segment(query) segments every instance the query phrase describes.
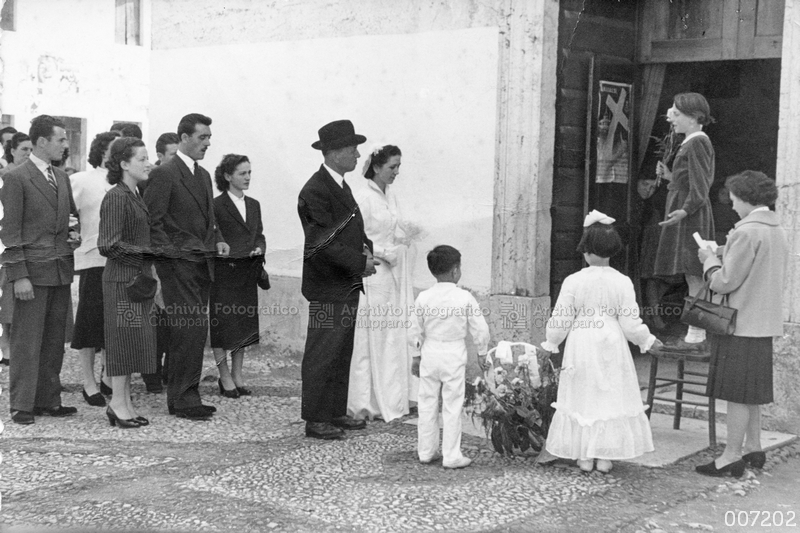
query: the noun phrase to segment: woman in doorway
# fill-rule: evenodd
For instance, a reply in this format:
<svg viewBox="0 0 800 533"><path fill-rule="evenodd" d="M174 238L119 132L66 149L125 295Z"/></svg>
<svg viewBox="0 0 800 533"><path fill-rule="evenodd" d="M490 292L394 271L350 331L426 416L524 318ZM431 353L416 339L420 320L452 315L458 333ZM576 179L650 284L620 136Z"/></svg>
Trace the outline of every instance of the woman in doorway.
<svg viewBox="0 0 800 533"><path fill-rule="evenodd" d="M357 419L369 419L380 418L387 422L409 413L410 401L415 401L419 381L411 375L412 358L407 341L408 331L400 325L392 327L372 327L370 321L389 318L401 325L407 317L408 309L414 302L411 271L413 266L413 255L410 250L411 241L419 236L420 230L412 224L403 221L392 186L399 173L402 153L396 145L376 146L367 158L363 173L369 187L357 192L355 196L363 216L366 235L373 241L375 259L379 261L376 274L364 279L364 296L360 299L351 365L348 398L348 414Z"/></svg>
<svg viewBox="0 0 800 533"><path fill-rule="evenodd" d="M5 281L6 277L4 268L0 268L0 287L2 287L2 295L0 295L0 324L2 328L0 335L0 349L2 353L2 359L0 363L7 366L10 359L10 333L14 304L13 286ZM8 163L6 167L0 170L0 176L25 163L28 159L33 147L29 135L19 132L14 134L5 147L5 159Z"/></svg>
<svg viewBox="0 0 800 533"><path fill-rule="evenodd" d="M746 464L758 468L764 467L766 456L761 447L760 405L773 402L773 337L783 336L783 288L790 248L785 231L781 228L779 217L767 207L774 204L779 194L775 183L761 172L745 171L726 180L734 210L741 218L729 235L720 261L709 249L699 249L698 254L712 291L728 296L729 305L738 310L734 335L711 335L711 364L707 393L711 397L727 401L727 442L723 454L711 463L695 467L698 473L711 476L741 476Z"/></svg>
<svg viewBox="0 0 800 533"><path fill-rule="evenodd" d="M110 392L110 379L106 376L101 382L101 390L99 392L94 370L95 356L99 350L102 366L105 371L103 285L102 279L106 260L100 253L97 246L99 229L101 204L106 193L112 186L107 179L106 163L108 159L111 143L121 135L115 131L97 134L91 145L88 161L94 169L89 171L76 173L70 177L74 199L80 222L81 244L74 252L75 271L80 272L79 291L79 299L73 332L71 347L78 351L83 377L83 398L89 405L101 407L107 405L101 391Z"/></svg>
<svg viewBox="0 0 800 533"><path fill-rule="evenodd" d="M103 274L104 323L107 373L111 378L113 393L106 413L110 423L122 428L136 428L150 424L147 419L138 415L131 401L131 373L153 373L155 369L156 338L153 317L153 298L135 302L129 297L126 286L140 273L150 275L153 263L149 254L150 240L149 214L146 205L137 191L137 184L148 178L151 166L144 143L137 138L125 137L112 142L106 166L108 170L108 182L116 186L107 192L101 204L98 246L101 254L107 258Z"/></svg>
<svg viewBox="0 0 800 533"><path fill-rule="evenodd" d="M246 155L228 154L223 157L215 172L216 187L223 193L214 199L214 210L219 230L230 247L229 257L217 258L215 266L215 280L211 287L210 304L211 343L219 373L218 390L224 397L235 398L253 393L245 386L242 371L246 347L259 343L258 285L263 271L264 255L266 248L259 201L244 195L251 182L251 163ZM227 360L228 353L232 359L230 369Z"/></svg>
<svg viewBox="0 0 800 533"><path fill-rule="evenodd" d="M707 135L702 131L704 126L713 122L707 100L699 93L682 93L675 96L673 106L667 111L667 119L676 134L685 134L684 139L674 159L671 170L663 163L659 163L658 170L669 183L665 220L659 223L662 228L655 260L654 271L655 276L672 276L678 274L684 275L691 296L702 289L702 266L696 258L698 247L692 235L696 232L705 240L714 240L714 225L709 193L714 177L715 159L713 146ZM664 350L706 352L705 330L690 326L685 338L674 343L665 344Z"/></svg>

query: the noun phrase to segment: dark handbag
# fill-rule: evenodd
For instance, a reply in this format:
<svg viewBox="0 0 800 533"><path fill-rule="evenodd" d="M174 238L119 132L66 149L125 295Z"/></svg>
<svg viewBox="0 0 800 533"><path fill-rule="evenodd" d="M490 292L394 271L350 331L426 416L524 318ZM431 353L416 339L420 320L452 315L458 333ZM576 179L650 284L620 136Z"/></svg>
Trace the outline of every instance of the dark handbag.
<svg viewBox="0 0 800 533"><path fill-rule="evenodd" d="M720 335L733 335L736 325L737 310L726 306L728 302L728 296L724 295L720 303L712 303L713 293L710 289L710 280L696 296L685 298L683 313L681 317L681 322L695 327L704 329L708 332Z"/></svg>
<svg viewBox="0 0 800 533"><path fill-rule="evenodd" d="M266 270L262 267L263 268L259 268L259 272L257 282L258 287L264 290L269 290L271 286L270 285L269 276Z"/></svg>
<svg viewBox="0 0 800 533"><path fill-rule="evenodd" d="M142 302L154 298L157 288L157 282L155 278L143 272L139 272L126 286L127 297L133 302Z"/></svg>

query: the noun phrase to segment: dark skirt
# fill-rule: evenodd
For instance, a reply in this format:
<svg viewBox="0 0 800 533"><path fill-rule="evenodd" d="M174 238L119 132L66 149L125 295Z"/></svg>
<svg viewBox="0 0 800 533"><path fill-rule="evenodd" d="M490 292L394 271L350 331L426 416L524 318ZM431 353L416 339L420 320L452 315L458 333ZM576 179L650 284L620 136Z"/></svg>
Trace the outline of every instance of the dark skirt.
<svg viewBox="0 0 800 533"><path fill-rule="evenodd" d="M106 354L106 368L108 376L125 376L135 373L151 374L156 372L156 337L155 326L157 318L154 314L155 305L153 299L142 302L132 302L127 298L126 282L112 282L106 281L102 284L104 293Z"/></svg>
<svg viewBox="0 0 800 533"><path fill-rule="evenodd" d="M748 405L766 404L773 402L773 337L746 337L709 334L711 353L711 359L707 394L717 399Z"/></svg>
<svg viewBox="0 0 800 533"><path fill-rule="evenodd" d="M102 278L104 267L93 267L81 271L79 285L79 299L73 332L71 347L75 349L92 348L104 348L104 322L103 285Z"/></svg>
<svg viewBox="0 0 800 533"><path fill-rule="evenodd" d="M209 313L211 347L229 350L236 350L259 342L259 317L257 276L262 268L260 258L248 259L218 259L215 266L215 280L211 287Z"/></svg>

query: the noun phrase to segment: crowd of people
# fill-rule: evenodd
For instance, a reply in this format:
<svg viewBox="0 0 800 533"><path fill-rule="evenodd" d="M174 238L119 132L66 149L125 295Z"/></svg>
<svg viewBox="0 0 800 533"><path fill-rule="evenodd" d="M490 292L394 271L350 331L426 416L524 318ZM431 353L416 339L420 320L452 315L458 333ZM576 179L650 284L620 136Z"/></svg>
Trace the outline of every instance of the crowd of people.
<svg viewBox="0 0 800 533"><path fill-rule="evenodd" d="M151 166L138 126L123 124L94 138L88 159L94 170L68 176L51 162L62 160L67 141L63 123L44 114L33 120L29 134L11 133L0 195L5 212L2 224L4 290L2 310L4 357L10 357L11 420L30 425L38 415L69 416L77 410L61 404L59 379L73 272L80 271L79 300L71 346L80 352L85 402L106 407L109 424L131 429L149 424L131 401L131 375L141 373L149 391L160 392L165 376L168 413L190 420L209 420L216 408L201 402L199 384L208 329L219 374L219 394L232 399L253 393L245 385L242 369L246 348L259 342L258 312L246 317L220 310L258 307L258 288L269 289L269 277L263 266L266 247L259 202L245 194L251 183L251 163L246 155L226 154L213 174L219 196L213 197L211 175L200 165L210 144L212 119L198 113L183 116L175 133L162 134L156 146L159 162ZM461 451L461 426L468 338L484 356L490 343L489 329L474 296L456 286L461 276L461 253L450 245L439 245L427 253L428 268L438 282L414 298L412 284L415 244L424 231L404 218L392 186L399 174L403 152L393 144L376 145L367 156L362 173L368 184L354 196L344 176L356 168L364 138L347 119L322 126L312 147L322 153L323 162L298 193L298 213L304 233L302 293L309 303L308 328L301 369L302 387L301 413L307 437L330 440L366 426L366 420L392 421L418 408L418 458L425 464L441 459L444 468L463 468L472 462ZM726 294L740 315L734 335L710 335L711 364L708 395L728 401L728 443L722 456L696 469L700 474L741 476L745 465L763 467L765 456L760 444L759 405L772 401L772 337L782 333L781 297L789 242L773 210L778 188L761 172L744 171L727 179L725 189L740 220L717 252L699 246L692 233L714 239L714 219L708 197L714 174L714 151L702 128L713 120L702 94L677 94L666 118L683 139L672 158L657 168L669 188L652 270L659 276L684 276L693 294L706 283L718 294ZM692 327L679 344L662 344L640 319L632 280L608 265L623 245L612 218L594 210L587 215L578 249L589 266L565 279L540 349L554 354L565 347L555 412L540 463L560 458L574 460L582 470L610 472L613 460L628 460L653 450L653 440L628 342L643 351L706 349L706 332ZM375 326L370 317L395 316L403 317L390 326ZM96 383L95 355L103 361L101 381ZM439 398L443 417L443 445L440 452Z"/></svg>

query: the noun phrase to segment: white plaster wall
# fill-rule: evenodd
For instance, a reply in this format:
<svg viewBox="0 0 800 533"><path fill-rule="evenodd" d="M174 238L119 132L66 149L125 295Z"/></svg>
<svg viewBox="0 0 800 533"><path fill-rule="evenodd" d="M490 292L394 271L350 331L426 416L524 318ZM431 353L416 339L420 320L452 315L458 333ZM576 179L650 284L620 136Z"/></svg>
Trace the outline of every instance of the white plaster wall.
<svg viewBox="0 0 800 533"><path fill-rule="evenodd" d="M271 272L300 276L303 235L295 208L299 189L322 162L320 153L310 148L320 126L335 119L349 118L368 139L362 151L364 157L373 142L398 144L404 152L403 163L396 187L406 215L426 227L430 236L421 244L415 285L427 288L433 281L424 264L424 252L436 244L447 243L461 249L464 259L462 285L485 292L490 284L493 191L497 93L498 29L493 27L398 35L357 36L342 38L206 46L152 51L149 147L162 132L175 130L180 116L197 111L212 117L212 145L203 164L211 173L226 152L246 153L253 162L252 196L261 202L269 251L268 264ZM363 156L356 171L346 177L354 189L366 185L359 173Z"/></svg>
<svg viewBox="0 0 800 533"><path fill-rule="evenodd" d="M30 119L39 114L69 116L87 119L87 156L90 143L96 134L107 130L114 120L141 121L146 132L147 106L149 101L150 53L149 25L150 17L148 0L142 2L143 46L115 45L115 2L105 0L18 0L16 6L16 32L3 32L0 43L0 55L4 64L2 98L2 113L14 115L16 128L21 131L28 131Z"/></svg>

